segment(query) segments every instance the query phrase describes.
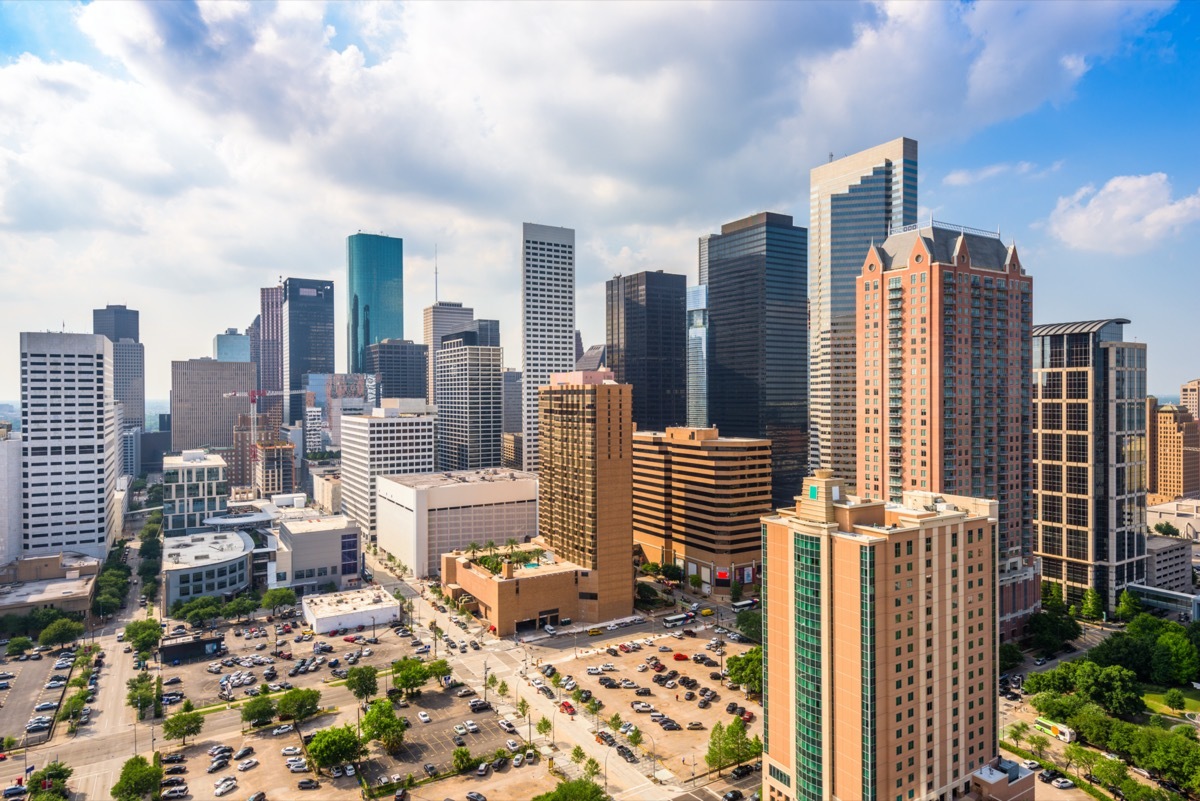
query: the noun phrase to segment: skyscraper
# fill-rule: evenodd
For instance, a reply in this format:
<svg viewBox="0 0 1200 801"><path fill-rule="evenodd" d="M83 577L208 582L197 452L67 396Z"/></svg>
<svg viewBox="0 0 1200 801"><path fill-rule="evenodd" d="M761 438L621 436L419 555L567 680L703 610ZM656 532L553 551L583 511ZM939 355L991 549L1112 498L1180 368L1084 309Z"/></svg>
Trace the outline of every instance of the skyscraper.
<svg viewBox="0 0 1200 801"><path fill-rule="evenodd" d="M609 371L554 374L538 391L542 441L542 458L538 495L538 530L551 545L557 558L584 567L578 587L582 618L591 621L611 620L631 613L634 594L632 559L632 447L631 387L613 382ZM565 341L570 345L570 328Z"/></svg>
<svg viewBox="0 0 1200 801"><path fill-rule="evenodd" d="M618 382L633 386L633 420L639 429L660 431L685 423L687 418L686 319L686 278L682 275L665 273L661 270L611 278L606 284L606 338L605 362Z"/></svg>
<svg viewBox="0 0 1200 801"><path fill-rule="evenodd" d="M206 448L227 449L234 446L234 430L241 415L248 415L251 411L248 393L254 389L257 380L256 367L252 362L223 362L208 358L173 361L170 403L172 427L171 432L171 448L175 451ZM229 393L243 393L233 396Z"/></svg>
<svg viewBox="0 0 1200 801"><path fill-rule="evenodd" d="M859 374L857 491L862 496L899 502L905 490L922 490L996 499L998 505L1000 632L1006 641L1023 635L1028 616L1040 606L1040 589L1032 560L1031 377L1032 279L1025 273L1014 247L1005 247L997 234L935 222L930 226L899 228L867 252L858 285L857 369Z"/></svg>
<svg viewBox="0 0 1200 801"><path fill-rule="evenodd" d="M347 284L348 368L350 373L365 372L366 349L369 345L388 338L403 339L403 239L379 235L359 233L347 237L347 250L348 280Z"/></svg>
<svg viewBox="0 0 1200 801"><path fill-rule="evenodd" d="M708 427L707 382L708 354L708 330L707 285L688 287L686 296L687 336L687 426L697 428Z"/></svg>
<svg viewBox="0 0 1200 801"><path fill-rule="evenodd" d="M708 239L708 422L727 436L771 439L772 447L773 502L780 507L798 494L808 461L807 363L808 343L806 285L807 230L793 225L790 215L762 213L723 225L721 233Z"/></svg>
<svg viewBox="0 0 1200 801"><path fill-rule="evenodd" d="M1084 592L1095 588L1108 611L1113 611L1126 584L1143 583L1146 576L1146 343L1122 341L1125 318L1034 326L1033 331L1034 555L1040 558L1043 581L1059 584L1066 604L1082 606Z"/></svg>
<svg viewBox="0 0 1200 801"><path fill-rule="evenodd" d="M219 361L234 361L247 362L252 361L250 337L248 334L240 334L236 328L227 328L224 333L214 335L213 346L213 357Z"/></svg>
<svg viewBox="0 0 1200 801"><path fill-rule="evenodd" d="M424 343L427 347L426 382L426 391L425 395L427 403L434 403L434 376L435 354L444 336L455 331L462 330L474 320L474 308L465 307L459 302L438 301L424 309L423 327Z"/></svg>
<svg viewBox="0 0 1200 801"><path fill-rule="evenodd" d="M93 333L105 336L113 343L113 398L124 406L120 424L123 430L145 427L144 347L139 340L139 311L128 309L123 305L110 305L105 308L93 310Z"/></svg>
<svg viewBox="0 0 1200 801"><path fill-rule="evenodd" d="M333 373L335 369L334 360L334 287L331 281L312 279L287 278L283 284L282 327L283 388L287 390L299 390L303 388L302 379L306 373ZM284 421L289 424L302 420L304 406L301 396L294 394L283 395Z"/></svg>
<svg viewBox="0 0 1200 801"><path fill-rule="evenodd" d="M1183 406L1171 404L1159 406L1156 402L1148 407L1147 426L1153 426L1153 452L1150 460L1153 466L1147 503L1151 505L1164 504L1184 497L1193 498L1200 494L1200 425Z"/></svg>
<svg viewBox="0 0 1200 801"><path fill-rule="evenodd" d="M427 389L429 345L417 344L407 340L386 339L368 346L365 367L368 373L380 376L379 398L425 398Z"/></svg>
<svg viewBox="0 0 1200 801"><path fill-rule="evenodd" d="M518 370L506 368L502 376L502 394L503 402L502 425L502 432L506 434L512 433L520 434L522 430L522 373Z"/></svg>
<svg viewBox="0 0 1200 801"><path fill-rule="evenodd" d="M128 308L124 305L117 305L109 304L104 309L93 309L93 333L102 335L115 342L125 338L136 342L140 341L139 330L139 312Z"/></svg>
<svg viewBox="0 0 1200 801"><path fill-rule="evenodd" d="M830 467L853 491L856 453L855 283L861 272L863 255L872 243L884 242L890 228L913 224L917 222L917 141L900 138L814 168L811 172L808 283L810 306L810 467Z"/></svg>
<svg viewBox="0 0 1200 801"><path fill-rule="evenodd" d="M1181 385L1180 402L1183 407L1188 410L1193 419L1200 420L1200 379L1194 379Z"/></svg>
<svg viewBox="0 0 1200 801"><path fill-rule="evenodd" d="M119 469L117 405L114 392L113 344L105 335L50 333L20 333L22 454L21 461L22 553L27 556L55 554L64 551L75 551L104 560L109 542L121 533L122 512L113 501Z"/></svg>
<svg viewBox="0 0 1200 801"><path fill-rule="evenodd" d="M524 401L523 406L523 470L536 473L539 463L539 439L538 393L540 387L547 385L552 374L571 372L583 348L576 348L575 310L575 230L524 222L522 234L522 353Z"/></svg>
<svg viewBox="0 0 1200 801"><path fill-rule="evenodd" d="M467 470L500 466L501 459L503 350L499 347L473 344L479 339L471 332L448 335L436 353L435 391L437 412L437 452L436 469L440 471Z"/></svg>
<svg viewBox="0 0 1200 801"><path fill-rule="evenodd" d="M283 390L283 286L260 288L259 342L258 377L259 389L270 391ZM263 397L258 404L258 412L267 415L273 428L279 428L283 422L283 397Z"/></svg>

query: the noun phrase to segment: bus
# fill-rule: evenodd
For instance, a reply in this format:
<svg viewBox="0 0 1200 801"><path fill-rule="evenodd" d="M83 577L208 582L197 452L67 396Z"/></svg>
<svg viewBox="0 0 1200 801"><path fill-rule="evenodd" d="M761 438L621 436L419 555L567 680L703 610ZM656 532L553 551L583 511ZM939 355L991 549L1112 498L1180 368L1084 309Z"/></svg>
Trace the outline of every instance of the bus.
<svg viewBox="0 0 1200 801"><path fill-rule="evenodd" d="M1045 718L1037 718L1034 723L1034 728L1039 731L1061 740L1061 741L1069 743L1076 739L1076 733L1068 727Z"/></svg>
<svg viewBox="0 0 1200 801"><path fill-rule="evenodd" d="M668 616L663 619L664 628L671 628L681 626L685 624L694 618L694 613L689 612L676 615Z"/></svg>
<svg viewBox="0 0 1200 801"><path fill-rule="evenodd" d="M731 608L735 614L739 612L757 608L759 604L759 598L750 599L731 603Z"/></svg>

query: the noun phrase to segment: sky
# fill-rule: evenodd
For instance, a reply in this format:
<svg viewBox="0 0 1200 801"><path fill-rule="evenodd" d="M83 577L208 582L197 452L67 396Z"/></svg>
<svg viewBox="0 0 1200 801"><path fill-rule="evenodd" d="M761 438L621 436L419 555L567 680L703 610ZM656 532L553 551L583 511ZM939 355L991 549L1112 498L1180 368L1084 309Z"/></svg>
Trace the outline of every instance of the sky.
<svg viewBox="0 0 1200 801"><path fill-rule="evenodd" d="M433 269L436 246L440 299L461 301L500 323L506 364L520 367L520 234L523 221L573 227L577 238L577 318L586 345L604 341L604 282L614 275L659 269L696 278L697 237L765 209L808 223L809 171L822 162L904 135L919 140L920 216L996 231L1016 244L1035 286L1035 323L1127 317L1126 337L1148 343L1149 391L1175 396L1181 383L1199 375L1200 221L1200 27L1196 4L1160 2L593 3L35 2L0 0L0 314L8 347L0 348L0 399L19 397L19 331L90 331L92 308L118 302L140 310L148 398L167 397L171 360L211 355L212 335L253 321L260 288L287 276L331 279L344 290L347 236L361 230L405 239L405 337L421 341L421 310L434 301ZM345 369L345 295L338 295L338 368Z"/></svg>

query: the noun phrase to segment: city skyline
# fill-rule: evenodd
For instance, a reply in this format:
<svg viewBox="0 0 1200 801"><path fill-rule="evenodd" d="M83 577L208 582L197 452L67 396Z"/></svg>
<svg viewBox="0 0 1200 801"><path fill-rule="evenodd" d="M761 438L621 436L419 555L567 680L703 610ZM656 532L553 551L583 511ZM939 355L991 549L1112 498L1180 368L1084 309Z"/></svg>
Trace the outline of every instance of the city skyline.
<svg viewBox="0 0 1200 801"><path fill-rule="evenodd" d="M343 239L359 229L406 239L405 338L420 339L411 324L433 300L435 247L440 297L458 300L501 324L503 341L519 340L519 224L525 219L578 230L577 322L589 346L604 339L604 282L613 275L657 268L695 278L695 240L724 221L771 209L808 223L808 171L829 160L905 135L922 142L919 216L998 227L1032 262L1057 265L1043 276L1035 322L1129 316L1155 354L1148 368L1149 391L1172 396L1196 368L1170 327L1185 307L1164 305L1160 294L1121 292L1131 259L1145 282L1172 286L1184 298L1196 284L1185 257L1200 240L1200 169L1185 157L1198 109L1172 101L1198 91L1196 22L1163 3L1094 6L1081 26L1070 4L764 5L737 13L729 6L672 5L602 14L597 7L545 10L566 32L563 53L519 54L495 30L522 23L523 6L484 8L312 5L198 10L188 5L7 4L0 11L0 86L14 103L2 166L9 179L0 206L0 254L14 290L2 302L15 330L87 331L90 309L119 302L142 311L148 398L165 398L171 361L203 356L219 331L244 325L257 313L256 290L290 274L345 284ZM964 44L906 56L904 67L881 77L874 66L911 37ZM16 348L0 351L0 397L17 398ZM296 90L279 96L265 81L296 73ZM547 101L565 80L575 100L558 110ZM723 73L701 55L717 48L736 69ZM542 68L542 58L573 65L568 77ZM82 140L61 137L63 125L96 131ZM381 117L357 113L360 103L394 109ZM56 281L37 280L46 263L57 265ZM394 138L390 113L411 122ZM935 81L938 93L914 93L907 88ZM345 307L339 303L335 331L346 331ZM506 366L521 366L510 347ZM270 36L281 46L255 47Z"/></svg>

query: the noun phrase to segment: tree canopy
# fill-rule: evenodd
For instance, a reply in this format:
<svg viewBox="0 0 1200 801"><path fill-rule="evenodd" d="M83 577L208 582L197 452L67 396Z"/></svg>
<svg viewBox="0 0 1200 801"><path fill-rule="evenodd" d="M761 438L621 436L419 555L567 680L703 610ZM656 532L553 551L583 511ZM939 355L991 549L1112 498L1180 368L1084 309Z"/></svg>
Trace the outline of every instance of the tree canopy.
<svg viewBox="0 0 1200 801"><path fill-rule="evenodd" d="M372 666L353 666L348 669L346 679L346 686L355 698L361 701L365 700L377 694L378 690L377 669Z"/></svg>
<svg viewBox="0 0 1200 801"><path fill-rule="evenodd" d="M188 737L197 737L201 732L204 725L204 718L201 713L185 708L166 718L162 723L163 737L169 740L180 739L185 746Z"/></svg>
<svg viewBox="0 0 1200 801"><path fill-rule="evenodd" d="M406 729L405 724L396 715L391 702L385 699L380 699L371 704L362 720L361 727L364 737L369 740L377 740L386 751L393 752L399 749L403 743L404 733Z"/></svg>
<svg viewBox="0 0 1200 801"><path fill-rule="evenodd" d="M61 618L51 623L43 629L39 637L39 644L47 646L63 645L77 640L84 634L84 627L82 623L66 618Z"/></svg>
<svg viewBox="0 0 1200 801"><path fill-rule="evenodd" d="M132 621L125 626L125 637L136 652L150 651L160 643L163 631L159 621L152 618Z"/></svg>
<svg viewBox="0 0 1200 801"><path fill-rule="evenodd" d="M763 654L761 646L754 646L742 655L737 655L729 657L726 664L729 672L729 679L745 687L748 693L761 694L763 682L763 667L762 658Z"/></svg>
<svg viewBox="0 0 1200 801"><path fill-rule="evenodd" d="M277 614L279 609L285 606L293 606L296 602L296 595L294 591L288 588L274 588L266 591L262 596L261 603L262 607L271 611L272 615Z"/></svg>
<svg viewBox="0 0 1200 801"><path fill-rule="evenodd" d="M608 796L602 788L590 779L585 778L560 783L555 789L535 797L530 801L606 801Z"/></svg>
<svg viewBox="0 0 1200 801"><path fill-rule="evenodd" d="M28 778L27 786L35 791L35 798L42 796L49 799L70 799L70 792L67 786L67 782L74 772L72 768L63 762L57 760L47 763L45 767L32 773ZM44 782L49 782L50 786L46 788L42 787Z"/></svg>
<svg viewBox="0 0 1200 801"><path fill-rule="evenodd" d="M736 623L737 627L742 633L755 642L762 642L762 617L763 613L761 609L750 609L739 612L736 617Z"/></svg>
<svg viewBox="0 0 1200 801"><path fill-rule="evenodd" d="M311 717L320 709L321 692L315 689L293 688L284 693L277 701L277 713L281 719L293 719L299 722Z"/></svg>
<svg viewBox="0 0 1200 801"><path fill-rule="evenodd" d="M149 795L158 796L163 773L162 768L151 765L143 756L135 755L124 763L118 781L111 789L111 794L114 801L142 801Z"/></svg>
<svg viewBox="0 0 1200 801"><path fill-rule="evenodd" d="M276 701L263 693L248 700L241 708L241 718L243 722L261 725L271 721L276 713Z"/></svg>
<svg viewBox="0 0 1200 801"><path fill-rule="evenodd" d="M358 734L349 723L340 727L333 727L322 729L316 732L307 748L308 753L318 767L326 767L359 761L366 753L366 748Z"/></svg>

